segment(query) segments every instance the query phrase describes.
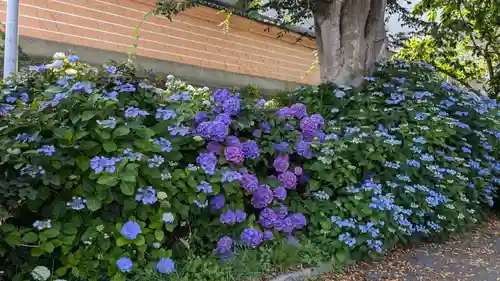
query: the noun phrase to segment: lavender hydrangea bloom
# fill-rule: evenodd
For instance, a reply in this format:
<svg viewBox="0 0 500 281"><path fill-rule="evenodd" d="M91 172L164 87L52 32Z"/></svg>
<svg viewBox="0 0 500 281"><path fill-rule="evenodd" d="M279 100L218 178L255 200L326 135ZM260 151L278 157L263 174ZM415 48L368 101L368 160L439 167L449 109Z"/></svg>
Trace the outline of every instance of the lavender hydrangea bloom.
<svg viewBox="0 0 500 281"><path fill-rule="evenodd" d="M265 101L264 99L260 99L255 105L257 107L263 107L265 105Z"/></svg>
<svg viewBox="0 0 500 281"><path fill-rule="evenodd" d="M148 161L148 167L152 168L156 168L162 166L160 165L164 163L164 157L163 157L159 155L154 155L153 158L149 158Z"/></svg>
<svg viewBox="0 0 500 281"><path fill-rule="evenodd" d="M197 158L197 162L205 173L212 175L214 174L216 165L217 163L217 158L214 153L200 153L200 154Z"/></svg>
<svg viewBox="0 0 500 281"><path fill-rule="evenodd" d="M176 115L175 111L169 109L159 108L158 107L155 117L156 119L160 119L165 121L176 117Z"/></svg>
<svg viewBox="0 0 500 281"><path fill-rule="evenodd" d="M318 120L314 118L310 117L306 117L302 119L300 123L300 128L302 132L305 136L314 136L319 127Z"/></svg>
<svg viewBox="0 0 500 281"><path fill-rule="evenodd" d="M270 230L264 230L263 235L263 240L266 241L270 241L274 240L275 236L274 238L274 233Z"/></svg>
<svg viewBox="0 0 500 281"><path fill-rule="evenodd" d="M294 228L299 229L303 228L306 224L307 222L306 217L302 214L298 213L300 214L295 214L291 216L292 222L293 222Z"/></svg>
<svg viewBox="0 0 500 281"><path fill-rule="evenodd" d="M218 240L216 249L214 251L215 253L222 254L226 254L230 252L231 252L232 247L233 243L233 239L228 236L223 236Z"/></svg>
<svg viewBox="0 0 500 281"><path fill-rule="evenodd" d="M156 270L160 273L165 274L169 274L173 272L175 268L175 263L169 258L162 258L157 262L156 266Z"/></svg>
<svg viewBox="0 0 500 281"><path fill-rule="evenodd" d="M229 126L231 123L231 116L227 113L221 113L216 116L215 121L217 121L221 122L227 126Z"/></svg>
<svg viewBox="0 0 500 281"><path fill-rule="evenodd" d="M259 157L260 155L260 153L258 145L255 141L247 141L242 144L242 149L244 153L244 157L250 159L254 159Z"/></svg>
<svg viewBox="0 0 500 281"><path fill-rule="evenodd" d="M240 111L241 107L240 103L240 99L236 97L230 97L230 98L224 101L222 106L225 113L226 113L233 116L238 114Z"/></svg>
<svg viewBox="0 0 500 281"><path fill-rule="evenodd" d="M223 146L223 145L218 142L214 141L210 141L207 145L207 147L206 147L208 151L217 155L221 154L222 151L224 147Z"/></svg>
<svg viewBox="0 0 500 281"><path fill-rule="evenodd" d="M275 224L275 229L282 232L289 233L293 232L294 228L294 224L291 216L288 216L282 219L278 219Z"/></svg>
<svg viewBox="0 0 500 281"><path fill-rule="evenodd" d="M295 167L293 171L295 175L299 176L303 174L303 168L299 166Z"/></svg>
<svg viewBox="0 0 500 281"><path fill-rule="evenodd" d="M312 152L310 148L310 144L309 143L304 141L299 141L295 146L295 150L297 154L303 157L308 159L312 158Z"/></svg>
<svg viewBox="0 0 500 281"><path fill-rule="evenodd" d="M242 163L244 160L244 153L242 149L238 147L232 146L230 146L225 148L225 156L227 161L232 162L238 164Z"/></svg>
<svg viewBox="0 0 500 281"><path fill-rule="evenodd" d="M240 180L240 182L242 186L245 190L246 192L251 193L255 192L259 186L258 179L256 175L254 174L243 174Z"/></svg>
<svg viewBox="0 0 500 281"><path fill-rule="evenodd" d="M156 203L157 202L156 191L152 186L148 186L145 190L141 188L138 189L138 193L136 195L136 201L142 201L143 204L147 205L151 205Z"/></svg>
<svg viewBox="0 0 500 281"><path fill-rule="evenodd" d="M252 248L255 248L259 246L263 241L263 236L262 232L254 228L245 228L241 234L240 238L243 244L244 244Z"/></svg>
<svg viewBox="0 0 500 281"><path fill-rule="evenodd" d="M225 88L223 89L218 89L213 93L212 100L217 103L222 103L226 100L230 98L231 96L230 92L226 89Z"/></svg>
<svg viewBox="0 0 500 281"><path fill-rule="evenodd" d="M320 127L324 125L324 118L319 114L314 114L310 116L311 119L315 121L319 128Z"/></svg>
<svg viewBox="0 0 500 281"><path fill-rule="evenodd" d="M244 211L240 210L237 210L233 213L235 213L236 223L240 223L246 220L247 216L247 215Z"/></svg>
<svg viewBox="0 0 500 281"><path fill-rule="evenodd" d="M74 210L81 210L85 208L88 200L81 197L72 197L72 199L71 201L66 203L67 206Z"/></svg>
<svg viewBox="0 0 500 281"><path fill-rule="evenodd" d="M288 207L285 205L281 205L277 211L276 212L277 218L280 219L284 219L288 214Z"/></svg>
<svg viewBox="0 0 500 281"><path fill-rule="evenodd" d="M260 212L259 219L259 224L266 228L271 228L275 225L277 218L276 214L273 210L269 208L265 208Z"/></svg>
<svg viewBox="0 0 500 281"><path fill-rule="evenodd" d="M135 240L140 233L142 233L142 231L139 224L137 222L133 221L127 221L122 227L120 231L121 235L125 238L129 240Z"/></svg>
<svg viewBox="0 0 500 281"><path fill-rule="evenodd" d="M219 194L215 196L214 196L210 202L211 208L215 210L219 210L223 208L225 204L225 198L223 194Z"/></svg>
<svg viewBox="0 0 500 281"><path fill-rule="evenodd" d="M212 122L206 121L207 122L203 122L199 123L196 129L196 133L202 137L208 138L210 135L210 131L212 124Z"/></svg>
<svg viewBox="0 0 500 281"><path fill-rule="evenodd" d="M193 120L194 120L196 124L198 124L200 123L208 120L208 117L206 112L197 112L193 118Z"/></svg>
<svg viewBox="0 0 500 281"><path fill-rule="evenodd" d="M220 216L220 222L223 224L234 225L236 222L236 213L230 210L223 213Z"/></svg>
<svg viewBox="0 0 500 281"><path fill-rule="evenodd" d="M127 257L120 257L116 262L116 266L120 271L124 273L128 273L132 271L133 265L133 263L131 259Z"/></svg>
<svg viewBox="0 0 500 281"><path fill-rule="evenodd" d="M289 110L293 115L295 117L299 119L301 119L307 116L307 109L305 105L301 103L296 103L291 106Z"/></svg>
<svg viewBox="0 0 500 281"><path fill-rule="evenodd" d="M270 133L271 132L271 128L268 122L264 121L262 121L260 125L261 129L266 133Z"/></svg>
<svg viewBox="0 0 500 281"><path fill-rule="evenodd" d="M283 187L279 187L275 189L274 188L273 193L275 198L279 200L285 200L287 195L287 192L285 188Z"/></svg>
<svg viewBox="0 0 500 281"><path fill-rule="evenodd" d="M141 117L149 115L149 113L138 108L134 107L127 107L126 111L125 112L125 116L126 118L130 118Z"/></svg>
<svg viewBox="0 0 500 281"><path fill-rule="evenodd" d="M273 195L272 191L269 186L265 185L260 185L255 191L251 200L251 204L256 208L260 209L265 207L269 205L272 201L273 199Z"/></svg>
<svg viewBox="0 0 500 281"><path fill-rule="evenodd" d="M95 156L91 159L90 164L91 168L93 169L96 174L98 174L104 171L110 173L114 173L116 170L116 164L121 160L118 158L108 158L101 156Z"/></svg>
<svg viewBox="0 0 500 281"><path fill-rule="evenodd" d="M213 190L212 186L206 181L201 181L199 185L197 186L197 190L201 192L207 193L207 194L212 192Z"/></svg>
<svg viewBox="0 0 500 281"><path fill-rule="evenodd" d="M291 145L286 142L282 142L278 143L274 145L274 149L278 150L279 151L288 151L288 149L290 146Z"/></svg>
<svg viewBox="0 0 500 281"><path fill-rule="evenodd" d="M14 106L13 106L9 104L0 104L0 116L5 116L14 109Z"/></svg>
<svg viewBox="0 0 500 281"><path fill-rule="evenodd" d="M228 146L232 146L242 148L242 145L239 139L235 136L228 136L226 140L226 144L227 142Z"/></svg>
<svg viewBox="0 0 500 281"><path fill-rule="evenodd" d="M283 155L276 157L273 163L273 165L276 171L282 173L288 170L289 166L289 159L288 155Z"/></svg>
<svg viewBox="0 0 500 281"><path fill-rule="evenodd" d="M278 176L278 180L280 181L281 186L287 189L292 189L296 188L297 182L297 178L295 174L289 171L285 171L287 172L282 173Z"/></svg>
<svg viewBox="0 0 500 281"><path fill-rule="evenodd" d="M217 121L213 121L210 126L209 129L209 135L212 140L219 141L223 142L228 133L228 128L224 123Z"/></svg>

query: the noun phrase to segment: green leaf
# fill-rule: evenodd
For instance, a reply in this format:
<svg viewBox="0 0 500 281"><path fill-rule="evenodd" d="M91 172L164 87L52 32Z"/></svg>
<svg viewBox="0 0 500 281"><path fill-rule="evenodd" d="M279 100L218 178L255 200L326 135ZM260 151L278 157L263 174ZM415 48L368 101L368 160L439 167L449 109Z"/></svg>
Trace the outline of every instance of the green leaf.
<svg viewBox="0 0 500 281"><path fill-rule="evenodd" d="M145 244L145 240L144 236L140 235L134 240L134 243L138 246L144 245Z"/></svg>
<svg viewBox="0 0 500 281"><path fill-rule="evenodd" d="M108 186L114 186L118 184L119 180L116 175L110 174L104 174L99 177L97 182L100 184Z"/></svg>
<svg viewBox="0 0 500 281"><path fill-rule="evenodd" d="M81 120L83 121L87 121L93 118L97 113L96 111L85 111L82 113Z"/></svg>
<svg viewBox="0 0 500 281"><path fill-rule="evenodd" d="M342 264L347 258L347 254L343 251L337 251L335 254L336 259Z"/></svg>
<svg viewBox="0 0 500 281"><path fill-rule="evenodd" d="M150 138L154 136L155 135L154 131L148 128L143 128L141 129L140 129L136 131L137 135L144 136L144 138Z"/></svg>
<svg viewBox="0 0 500 281"><path fill-rule="evenodd" d="M36 233L32 232L28 232L23 236L22 241L24 243L35 243L38 239L38 235Z"/></svg>
<svg viewBox="0 0 500 281"><path fill-rule="evenodd" d="M101 208L101 202L98 198L94 197L89 197L87 201L87 208L92 211L96 211Z"/></svg>
<svg viewBox="0 0 500 281"><path fill-rule="evenodd" d="M7 236L6 240L5 240L10 246L15 247L19 246L21 243L21 237L19 232L10 232Z"/></svg>
<svg viewBox="0 0 500 281"><path fill-rule="evenodd" d="M107 141L102 144L103 147L106 152L112 152L116 151L117 147L117 145L112 141Z"/></svg>
<svg viewBox="0 0 500 281"><path fill-rule="evenodd" d="M44 250L39 247L35 248L32 248L31 250L31 254L33 257L37 257L42 255L46 252Z"/></svg>
<svg viewBox="0 0 500 281"><path fill-rule="evenodd" d="M79 168L84 172L89 169L90 165L90 159L86 156L79 156L77 157L76 158L76 163Z"/></svg>
<svg viewBox="0 0 500 281"><path fill-rule="evenodd" d="M128 127L124 126L118 126L113 132L113 136L116 137L127 135L130 133L130 129Z"/></svg>
<svg viewBox="0 0 500 281"><path fill-rule="evenodd" d="M116 273L116 274L112 276L111 281L126 281L126 277L123 273L119 272Z"/></svg>
<svg viewBox="0 0 500 281"><path fill-rule="evenodd" d="M120 185L120 188L123 194L129 196L133 195L135 191L135 183L124 181L122 181Z"/></svg>
<svg viewBox="0 0 500 281"><path fill-rule="evenodd" d="M126 239L126 238L123 237L119 237L116 241L116 245L119 247L121 247L125 245L127 245L131 243L131 241Z"/></svg>
<svg viewBox="0 0 500 281"><path fill-rule="evenodd" d="M66 128L55 128L54 131L55 136L61 139L65 139L69 141L71 141L72 137L73 137L73 133L72 129Z"/></svg>
<svg viewBox="0 0 500 281"><path fill-rule="evenodd" d="M163 240L164 236L164 232L162 230L158 229L156 231L155 229L154 235L156 239L156 240L161 241Z"/></svg>
<svg viewBox="0 0 500 281"><path fill-rule="evenodd" d="M40 248L44 250L49 253L52 253L54 249L54 246L52 242L48 241L43 243L40 246Z"/></svg>
<svg viewBox="0 0 500 281"><path fill-rule="evenodd" d="M54 228L49 228L51 229L44 230L44 231L40 233L40 239L42 240L51 239L57 237L60 233L58 229Z"/></svg>
<svg viewBox="0 0 500 281"><path fill-rule="evenodd" d="M136 182L136 177L138 176L134 174L130 174L128 173L124 175L120 175L120 179L123 181L134 183Z"/></svg>

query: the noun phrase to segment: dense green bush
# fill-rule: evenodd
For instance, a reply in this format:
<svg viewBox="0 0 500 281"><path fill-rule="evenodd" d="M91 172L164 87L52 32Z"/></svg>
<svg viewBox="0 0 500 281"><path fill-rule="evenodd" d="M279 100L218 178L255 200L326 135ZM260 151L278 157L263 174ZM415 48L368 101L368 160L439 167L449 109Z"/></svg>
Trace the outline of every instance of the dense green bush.
<svg viewBox="0 0 500 281"><path fill-rule="evenodd" d="M59 54L51 65L33 67L2 86L0 109L0 173L0 264L9 280L22 280L30 274L40 279L51 268L51 278L124 280L132 272L177 275L176 262L187 261L187 273L194 268L207 269L194 278L212 280L231 274L224 270L218 271L209 255L228 261L238 259L240 251L265 245L255 257L284 262L283 254L269 252L274 244L285 252L286 245L304 244L301 259L311 263L327 259L340 263L378 254L398 243L417 235L447 234L477 221L482 215L482 201L491 205L498 172L497 155L499 130L497 103L471 95L438 80L432 72L421 65L399 62L386 64L357 91L344 87L323 86L319 89L305 88L279 100L291 107L273 108L276 103L220 89L211 94L207 89L196 89L169 76L164 88L134 77L134 70L124 65L93 69L79 62L79 57ZM209 259L202 267L198 257Z"/></svg>

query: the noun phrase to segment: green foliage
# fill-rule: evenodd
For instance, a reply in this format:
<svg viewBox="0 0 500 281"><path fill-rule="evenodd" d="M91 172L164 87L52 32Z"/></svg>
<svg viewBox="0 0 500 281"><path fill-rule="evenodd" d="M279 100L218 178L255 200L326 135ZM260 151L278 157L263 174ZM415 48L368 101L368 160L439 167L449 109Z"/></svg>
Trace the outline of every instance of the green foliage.
<svg viewBox="0 0 500 281"><path fill-rule="evenodd" d="M500 39L500 21L498 15L500 11L500 6L493 1L481 0L462 0L452 1L430 0L422 0L416 6L413 12L414 17L407 17L405 22L413 22L414 18L426 15L430 22L421 22L412 25L416 30L416 36L403 43L402 48L397 55L409 60L426 62L431 64L446 75L458 81L463 85L471 89L475 86L470 83L484 84L490 98L496 98L500 90L499 84L500 64Z"/></svg>
<svg viewBox="0 0 500 281"><path fill-rule="evenodd" d="M175 280L243 280L300 265L314 265L324 261L335 266L373 258L396 245L426 236L444 237L482 219L485 205L492 205L500 167L498 156L500 129L497 103L443 82L428 65L397 61L380 65L375 77L368 77L360 89L324 85L318 88L305 87L289 95L281 94L276 101L262 102L255 93L238 94L221 88L212 94L206 88L198 89L168 76L165 84L138 79L129 65L107 66L98 70L78 62L78 57L58 55L51 64L24 71L3 85L0 94L0 154L0 266L9 280L24 280L37 265L51 268L53 278L96 280L109 277L113 280L162 280L166 276L158 272L159 260L167 257L176 261L175 268L168 278ZM225 215L234 211L243 211L244 217L227 223ZM127 270L116 264L120 258L129 258L134 265ZM250 174L256 177L255 185L242 178ZM264 219L264 212L272 212L276 217ZM284 188L287 196L278 196L279 188ZM261 235L266 231L272 236L264 240ZM224 197L224 204L215 204L220 196ZM224 249L224 238L233 242ZM141 233L130 234L139 228Z"/></svg>

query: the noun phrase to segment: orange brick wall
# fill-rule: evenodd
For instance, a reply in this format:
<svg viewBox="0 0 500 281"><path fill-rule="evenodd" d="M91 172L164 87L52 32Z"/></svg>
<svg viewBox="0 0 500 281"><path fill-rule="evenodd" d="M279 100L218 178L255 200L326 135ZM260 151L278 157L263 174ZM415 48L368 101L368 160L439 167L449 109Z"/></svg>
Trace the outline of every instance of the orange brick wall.
<svg viewBox="0 0 500 281"><path fill-rule="evenodd" d="M297 43L298 34L287 33L280 39L275 38L280 29L271 26L269 33L264 30L270 26L238 16L232 16L229 32L225 34L219 25L225 18L225 14L217 14L217 10L207 7L196 7L174 17L172 22L162 16L150 16L140 29L140 37L137 55L141 56L250 75L300 83L315 84L320 80L317 70L307 73L313 62L314 41L304 38ZM20 9L20 35L41 39L119 52L129 53L135 38L134 34L137 26L154 5L155 0L21 0ZM0 6L0 20L5 21L5 6Z"/></svg>

